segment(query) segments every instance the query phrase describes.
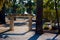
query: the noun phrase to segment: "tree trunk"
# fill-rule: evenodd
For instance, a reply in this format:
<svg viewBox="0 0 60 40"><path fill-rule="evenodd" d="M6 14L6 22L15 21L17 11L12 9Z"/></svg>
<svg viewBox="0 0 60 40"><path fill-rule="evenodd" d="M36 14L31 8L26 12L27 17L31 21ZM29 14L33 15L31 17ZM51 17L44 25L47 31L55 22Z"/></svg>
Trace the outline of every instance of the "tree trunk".
<svg viewBox="0 0 60 40"><path fill-rule="evenodd" d="M43 27L42 29L43 23L42 22L43 10L43 0L37 0L37 17L36 21L37 19L36 24L36 33L41 34L43 33Z"/></svg>
<svg viewBox="0 0 60 40"><path fill-rule="evenodd" d="M57 2L56 1L58 0L55 0L55 4L56 16L57 21L58 25L58 34L60 34L60 28L59 23L59 19L57 7Z"/></svg>
<svg viewBox="0 0 60 40"><path fill-rule="evenodd" d="M0 24L5 24L6 23L5 20L5 5L3 4L2 10L0 12Z"/></svg>

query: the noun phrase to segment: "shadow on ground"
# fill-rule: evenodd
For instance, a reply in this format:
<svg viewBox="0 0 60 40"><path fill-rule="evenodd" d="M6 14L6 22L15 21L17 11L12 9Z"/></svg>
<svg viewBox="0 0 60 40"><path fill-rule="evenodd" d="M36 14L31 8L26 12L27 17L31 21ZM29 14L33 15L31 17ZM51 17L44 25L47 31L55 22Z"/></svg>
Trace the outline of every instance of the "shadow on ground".
<svg viewBox="0 0 60 40"><path fill-rule="evenodd" d="M32 28L36 28L36 23L34 23L33 25L32 23Z"/></svg>
<svg viewBox="0 0 60 40"><path fill-rule="evenodd" d="M9 24L5 24L5 27L9 27L10 25Z"/></svg>
<svg viewBox="0 0 60 40"><path fill-rule="evenodd" d="M20 35L24 35L30 31L26 31L28 32L20 33L10 33L12 34L8 33L4 33L0 35L0 38L4 38L4 39L9 37L9 35L15 35L13 36Z"/></svg>
<svg viewBox="0 0 60 40"><path fill-rule="evenodd" d="M42 35L38 34L35 34L30 38L27 40L36 40Z"/></svg>
<svg viewBox="0 0 60 40"><path fill-rule="evenodd" d="M6 35L4 36L3 34L10 31L10 29L7 30L0 33L0 38L5 38L9 36Z"/></svg>
<svg viewBox="0 0 60 40"><path fill-rule="evenodd" d="M30 31L26 31L28 32L20 33L5 33L2 35L24 35Z"/></svg>
<svg viewBox="0 0 60 40"><path fill-rule="evenodd" d="M22 23L14 23L14 26L22 26L27 24L24 22ZM9 24L5 24L5 27L9 27L11 25Z"/></svg>
<svg viewBox="0 0 60 40"><path fill-rule="evenodd" d="M24 23L14 23L14 26L19 26L26 25L26 22L22 22Z"/></svg>
<svg viewBox="0 0 60 40"><path fill-rule="evenodd" d="M48 38L50 39L45 39L48 40L60 40L60 39L56 39L56 37L60 34L56 34L52 39Z"/></svg>

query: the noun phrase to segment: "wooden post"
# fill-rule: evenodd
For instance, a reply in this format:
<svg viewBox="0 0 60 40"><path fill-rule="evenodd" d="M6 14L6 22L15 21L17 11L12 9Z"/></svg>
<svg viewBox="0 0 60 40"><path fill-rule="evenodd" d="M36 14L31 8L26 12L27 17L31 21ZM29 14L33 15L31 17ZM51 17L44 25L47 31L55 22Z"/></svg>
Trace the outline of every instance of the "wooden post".
<svg viewBox="0 0 60 40"><path fill-rule="evenodd" d="M32 30L32 16L29 16L29 31Z"/></svg>
<svg viewBox="0 0 60 40"><path fill-rule="evenodd" d="M14 17L12 15L10 18L10 30L13 31L14 29Z"/></svg>

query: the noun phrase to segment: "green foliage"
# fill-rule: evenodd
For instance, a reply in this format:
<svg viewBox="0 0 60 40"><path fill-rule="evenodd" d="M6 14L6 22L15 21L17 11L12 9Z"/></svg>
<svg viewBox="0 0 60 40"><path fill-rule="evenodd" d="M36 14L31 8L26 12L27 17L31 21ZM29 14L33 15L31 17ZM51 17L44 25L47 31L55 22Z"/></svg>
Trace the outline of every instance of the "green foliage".
<svg viewBox="0 0 60 40"><path fill-rule="evenodd" d="M56 16L55 5L55 0L43 0L43 8L44 6L43 11L43 18L46 18L52 21L55 20L56 20ZM60 0L56 0L57 4L58 12L59 18L60 16L60 6L59 2Z"/></svg>
<svg viewBox="0 0 60 40"><path fill-rule="evenodd" d="M44 9L43 14L43 18L46 18L50 20L55 20L56 18L55 10L50 10L49 8L45 8L47 9Z"/></svg>

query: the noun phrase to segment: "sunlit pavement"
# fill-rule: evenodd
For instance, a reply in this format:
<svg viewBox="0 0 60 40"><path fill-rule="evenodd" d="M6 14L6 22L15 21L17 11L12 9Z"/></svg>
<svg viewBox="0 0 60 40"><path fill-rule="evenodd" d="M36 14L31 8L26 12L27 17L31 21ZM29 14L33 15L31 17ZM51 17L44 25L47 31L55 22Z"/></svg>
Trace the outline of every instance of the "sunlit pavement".
<svg viewBox="0 0 60 40"><path fill-rule="evenodd" d="M21 21L15 21L15 23L20 23L21 25L15 25L14 27L14 31L10 31L6 33L3 34L7 36L6 38L0 38L0 40L60 40L60 35L56 36L56 34L49 33L45 33L41 35L35 34L35 31L28 31L29 29L28 25L26 24L28 23L24 24L25 23L25 19L24 21L19 20ZM34 24L33 22L32 24ZM21 23L22 23L23 24L21 24Z"/></svg>

